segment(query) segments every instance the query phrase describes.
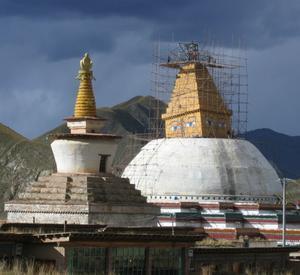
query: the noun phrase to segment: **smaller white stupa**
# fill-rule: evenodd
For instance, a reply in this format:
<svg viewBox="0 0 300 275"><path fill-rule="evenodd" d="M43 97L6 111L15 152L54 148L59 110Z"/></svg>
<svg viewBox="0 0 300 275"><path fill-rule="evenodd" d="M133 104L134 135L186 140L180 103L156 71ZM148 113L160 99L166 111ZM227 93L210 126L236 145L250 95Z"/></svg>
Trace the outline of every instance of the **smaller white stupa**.
<svg viewBox="0 0 300 275"><path fill-rule="evenodd" d="M95 100L92 85L93 75L92 70L92 62L86 53L84 57L80 62L80 69L77 77L80 81L74 113L74 116L66 118L67 125L70 130L70 134L59 134L55 135L56 140L52 142L51 146L55 159L58 173L90 173L94 174L111 172L112 161L117 148L119 137L114 135L102 134L101 129L105 120L97 116Z"/></svg>
<svg viewBox="0 0 300 275"><path fill-rule="evenodd" d="M5 210L7 214L7 222L28 223L53 223L100 224L111 226L155 226L157 222L157 216L160 212L159 207L146 202L146 198L141 196L141 192L129 183L128 179L122 179L111 174L111 166L120 136L100 133L104 119L98 117L96 113L96 107L92 84L93 75L92 70L92 62L87 53L80 62L80 68L78 78L80 82L75 108L74 116L65 119L71 133L56 134L52 136L55 140L51 144L57 167L57 173L41 178L27 186L14 200L5 203Z"/></svg>

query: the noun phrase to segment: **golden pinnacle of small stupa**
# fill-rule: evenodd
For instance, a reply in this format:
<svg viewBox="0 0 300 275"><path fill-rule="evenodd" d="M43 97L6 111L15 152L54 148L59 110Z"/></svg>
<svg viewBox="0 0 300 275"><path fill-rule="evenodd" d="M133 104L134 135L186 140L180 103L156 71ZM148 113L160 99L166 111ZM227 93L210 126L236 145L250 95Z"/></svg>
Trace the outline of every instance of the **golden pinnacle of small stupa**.
<svg viewBox="0 0 300 275"><path fill-rule="evenodd" d="M93 75L92 68L93 63L88 54L89 53L85 53L84 57L80 61L80 69L78 73L77 79L79 79L80 83L78 91L77 96L74 113L74 117L78 118L83 117L96 117L96 107L92 84L92 80L94 79Z"/></svg>

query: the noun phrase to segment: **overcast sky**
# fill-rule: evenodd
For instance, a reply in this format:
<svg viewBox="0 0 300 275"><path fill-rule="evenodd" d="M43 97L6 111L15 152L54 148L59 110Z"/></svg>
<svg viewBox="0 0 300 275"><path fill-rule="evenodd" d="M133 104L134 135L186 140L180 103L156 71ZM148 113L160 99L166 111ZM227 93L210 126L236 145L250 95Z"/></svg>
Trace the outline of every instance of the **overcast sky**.
<svg viewBox="0 0 300 275"><path fill-rule="evenodd" d="M65 0L0 0L0 95L0 121L27 137L35 137L61 123L61 119L72 114L78 83L75 79L78 69L80 59L85 52L89 52L94 62L94 74L97 79L94 84L98 107L109 106L126 100L136 95L150 95L150 78L153 42L159 38L161 41L178 40L196 40L201 42L208 33L217 41L227 47L232 45L232 39L241 39L247 46L249 83L249 129L268 128L291 135L300 135L300 91L299 87L300 73L300 0L244 0L199 0L195 1L169 0L103 0L99 1Z"/></svg>

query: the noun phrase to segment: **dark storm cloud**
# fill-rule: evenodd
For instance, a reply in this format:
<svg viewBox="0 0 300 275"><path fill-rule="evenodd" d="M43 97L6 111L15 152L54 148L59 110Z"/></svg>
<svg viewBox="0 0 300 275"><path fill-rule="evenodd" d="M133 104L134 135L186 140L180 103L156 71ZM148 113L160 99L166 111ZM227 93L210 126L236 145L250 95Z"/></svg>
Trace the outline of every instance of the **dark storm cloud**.
<svg viewBox="0 0 300 275"><path fill-rule="evenodd" d="M92 51L108 52L113 50L114 46L114 40L109 30L98 25L99 21L87 20L66 20L54 21L52 22L47 20L38 22L33 20L12 17L14 18L1 18L0 21L2 27L0 27L0 34L1 38L0 47L9 46L23 46L25 51L28 48L35 51L35 54L41 55L45 55L51 60L56 60L74 57L81 54L83 48Z"/></svg>
<svg viewBox="0 0 300 275"><path fill-rule="evenodd" d="M300 46L300 39L293 39L287 43L280 45L261 51L250 51L249 54L249 99L250 129L263 128L270 128L277 131L294 135L300 135L300 125L298 122L300 117L299 100L300 102L299 77L300 55L298 54Z"/></svg>
<svg viewBox="0 0 300 275"><path fill-rule="evenodd" d="M299 100L298 84L300 60L295 57L300 46L300 2L296 0L283 1L277 0L210 0L204 1L162 0L133 0L88 1L69 0L0 0L0 85L0 121L29 137L34 137L58 125L63 117L72 114L78 84L74 79L78 69L79 60L85 51L90 52L94 62L95 90L98 106L113 105L137 95L150 94L150 86L152 54L152 44L154 40L171 41L186 40L213 41L226 46L235 46L240 38L250 49L249 54L250 128L269 127L292 134L300 134L300 128L292 122L300 114L296 105ZM288 110L279 114L275 106L284 102ZM266 109L265 101L268 105L268 113Z"/></svg>
<svg viewBox="0 0 300 275"><path fill-rule="evenodd" d="M201 39L206 32L212 34L214 39L230 45L233 39L244 39L249 47L267 47L276 43L281 43L283 39L300 35L300 2L296 0L285 1L279 0L254 0L250 1L232 0L187 1L177 0L152 1L130 0L101 0L103 1L61 0L1 0L0 16L4 17L11 16L49 20L60 20L63 18L70 18L74 17L79 18L101 18L113 16L118 16L123 18L132 17L147 22L153 26L153 38L156 39L169 40L174 35L176 40L182 40Z"/></svg>
<svg viewBox="0 0 300 275"><path fill-rule="evenodd" d="M0 41L0 58L2 65L0 69L0 121L28 137L34 137L58 125L64 117L72 115L78 81L74 80L79 66L79 60L86 51L90 52L94 62L94 74L97 79L94 83L98 106L110 105L118 103L138 94L149 94L149 76L148 63L150 59L151 51L149 44L149 31L143 23L131 19L124 22L119 18L95 19L86 19L74 18L67 20L52 21L46 20L37 20L17 17L0 18L0 37L5 38ZM136 25L142 28L142 33L131 28Z"/></svg>

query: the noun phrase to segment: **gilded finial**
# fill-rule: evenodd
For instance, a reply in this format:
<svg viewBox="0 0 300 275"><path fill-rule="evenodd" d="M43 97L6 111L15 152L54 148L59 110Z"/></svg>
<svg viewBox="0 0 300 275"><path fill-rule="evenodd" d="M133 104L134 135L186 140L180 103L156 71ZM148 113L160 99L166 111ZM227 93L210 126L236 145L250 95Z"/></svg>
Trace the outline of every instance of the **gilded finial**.
<svg viewBox="0 0 300 275"><path fill-rule="evenodd" d="M80 69L78 73L77 79L79 79L80 83L78 91L77 96L74 113L74 117L96 117L96 107L95 100L93 92L92 83L93 76L92 67L93 64L87 52L84 56L80 61Z"/></svg>
<svg viewBox="0 0 300 275"><path fill-rule="evenodd" d="M87 71L87 72L91 71L91 70L93 63L90 58L88 53L85 53L83 58L80 61L80 67L82 71Z"/></svg>
<svg viewBox="0 0 300 275"><path fill-rule="evenodd" d="M80 61L80 69L78 73L77 79L81 80L84 79L88 78L89 79L94 79L92 70L93 63L91 59L90 58L88 53L85 53L83 58Z"/></svg>

